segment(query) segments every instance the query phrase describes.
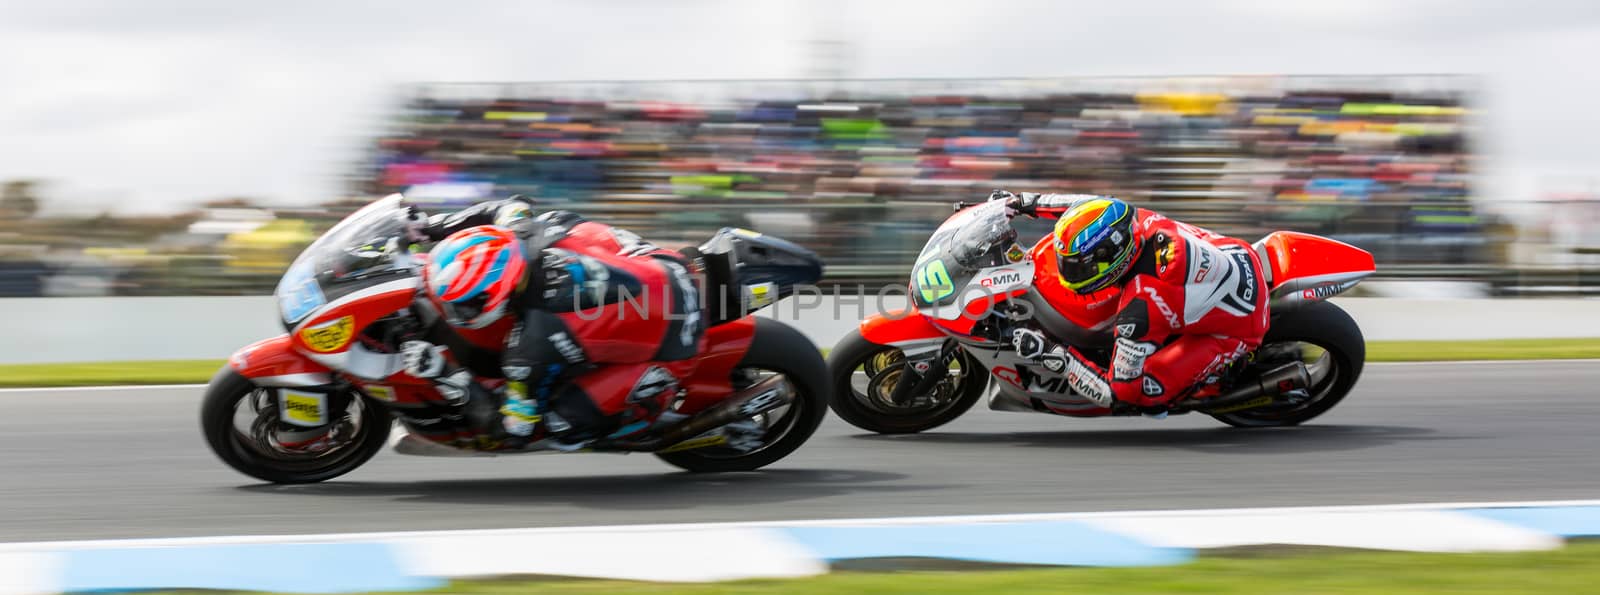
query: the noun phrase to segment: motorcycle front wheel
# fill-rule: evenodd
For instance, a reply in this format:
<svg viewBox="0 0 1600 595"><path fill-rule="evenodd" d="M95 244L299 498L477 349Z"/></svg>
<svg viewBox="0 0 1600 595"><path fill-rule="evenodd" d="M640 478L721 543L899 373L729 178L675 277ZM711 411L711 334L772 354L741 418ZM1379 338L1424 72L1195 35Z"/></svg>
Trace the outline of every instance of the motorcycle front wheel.
<svg viewBox="0 0 1600 595"><path fill-rule="evenodd" d="M280 424L276 389L258 386L226 365L209 383L201 408L201 429L213 453L229 466L243 474L268 482L283 484L315 483L334 478L358 468L384 447L393 424L389 414L380 405L352 394L344 411L333 412L325 439L306 447L298 447L286 440Z"/></svg>
<svg viewBox="0 0 1600 595"><path fill-rule="evenodd" d="M918 433L949 423L969 410L984 394L988 384L988 373L970 356L962 351L929 395L912 395L909 403L894 403L889 398L900 379L904 355L897 347L869 342L855 329L834 347L827 361L834 391L830 406L840 418L859 428L882 434Z"/></svg>

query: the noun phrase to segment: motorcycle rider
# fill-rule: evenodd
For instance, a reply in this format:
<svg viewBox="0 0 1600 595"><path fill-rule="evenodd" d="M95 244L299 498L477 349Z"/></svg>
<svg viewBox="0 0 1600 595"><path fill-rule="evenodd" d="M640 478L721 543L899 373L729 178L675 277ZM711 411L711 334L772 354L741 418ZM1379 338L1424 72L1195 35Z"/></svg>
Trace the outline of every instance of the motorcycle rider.
<svg viewBox="0 0 1600 595"><path fill-rule="evenodd" d="M451 215L425 219L415 212L405 221L413 241L436 241L423 275L425 296L456 335L486 353L499 353L499 368L505 377L502 423L508 442L526 442L552 435L551 447L576 449L603 437L620 437L646 428L677 395L679 379L693 371L703 332L699 296L682 255L658 248L625 230L590 221L568 211L550 211L534 216L532 200L518 197L481 203ZM478 388L462 361L472 349L465 346L448 359L449 347L426 341L408 341L402 348L409 375L432 379L445 397L461 401Z"/></svg>
<svg viewBox="0 0 1600 595"><path fill-rule="evenodd" d="M1262 263L1252 245L1133 206L1116 198L1096 195L1013 193L997 189L990 200L1004 200L1014 213L1057 220L1052 234L1031 250L1035 266L1034 286L1048 305L1076 324L1091 329L1115 329L1109 369L1102 368L1074 347L1064 346L1032 324L1013 330L1011 342L1018 355L1065 374L1074 390L1105 408L1120 402L1159 416L1176 397L1206 398L1221 392L1217 384L1234 361L1261 344L1269 319Z"/></svg>

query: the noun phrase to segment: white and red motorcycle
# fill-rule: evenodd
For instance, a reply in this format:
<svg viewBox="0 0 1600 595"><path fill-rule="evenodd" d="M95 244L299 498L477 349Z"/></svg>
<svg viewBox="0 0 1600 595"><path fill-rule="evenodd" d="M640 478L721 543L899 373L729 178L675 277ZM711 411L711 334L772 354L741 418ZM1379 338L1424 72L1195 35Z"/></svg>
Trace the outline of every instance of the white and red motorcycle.
<svg viewBox="0 0 1600 595"><path fill-rule="evenodd" d="M910 308L870 316L832 348L828 367L834 389L831 407L841 418L858 427L878 433L914 433L934 428L957 418L987 394L990 409L1088 417L1139 414L1133 407L1102 407L1074 391L1071 377L1017 356L1001 335L997 317L1031 317L1040 327L1106 366L1113 338L1109 321L1100 328L1079 327L1050 307L1033 287L1034 267L1029 250L1020 244L1004 201L956 205L960 210L935 231L917 259L909 286ZM1202 400L1184 399L1174 403L1169 413L1201 412L1234 426L1289 426L1305 422L1329 410L1350 392L1362 372L1366 347L1360 328L1345 311L1325 299L1344 292L1375 271L1373 255L1358 248L1310 234L1279 231L1253 244L1263 262L1270 295L1271 326L1260 348L1244 356L1222 380L1223 394Z"/></svg>

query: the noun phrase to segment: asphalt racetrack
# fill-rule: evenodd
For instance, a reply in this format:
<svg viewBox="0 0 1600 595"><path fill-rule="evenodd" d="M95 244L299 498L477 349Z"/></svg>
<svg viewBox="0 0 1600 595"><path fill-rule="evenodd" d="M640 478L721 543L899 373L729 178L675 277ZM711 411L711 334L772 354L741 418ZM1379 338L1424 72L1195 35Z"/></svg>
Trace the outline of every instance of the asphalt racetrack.
<svg viewBox="0 0 1600 595"><path fill-rule="evenodd" d="M418 458L384 452L360 470L325 484L283 487L262 485L227 468L206 449L197 427L199 388L0 391L0 541L343 532L1110 510L1600 498L1600 362L1556 362L1369 365L1355 393L1332 412L1301 428L1240 431L1196 414L1157 421L1138 418L1084 420L988 411L981 404L963 419L925 435L871 436L830 417L806 448L761 472L718 476L684 474L648 455L537 455L474 459Z"/></svg>

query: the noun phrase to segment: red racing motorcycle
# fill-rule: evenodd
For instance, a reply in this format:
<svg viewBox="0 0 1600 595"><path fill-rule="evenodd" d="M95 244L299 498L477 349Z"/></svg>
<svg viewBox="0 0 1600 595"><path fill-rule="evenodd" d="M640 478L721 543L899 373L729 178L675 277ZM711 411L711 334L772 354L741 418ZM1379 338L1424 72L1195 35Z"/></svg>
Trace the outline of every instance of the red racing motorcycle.
<svg viewBox="0 0 1600 595"><path fill-rule="evenodd" d="M1071 344L1106 368L1113 339L1109 321L1101 329L1078 326L1051 308L1033 287L1034 266L1030 251L1016 242L1018 236L1003 200L980 203L958 203L958 211L934 232L918 257L908 289L911 307L870 316L835 345L828 360L834 393L831 407L839 417L860 428L879 433L916 433L955 420L987 394L990 409L1084 417L1140 414L1131 407L1101 407L1075 391L1073 377L1020 357L1002 337L998 317L1031 318L1053 336ZM1296 426L1329 410L1350 392L1364 367L1365 345L1361 329L1346 312L1326 299L1346 291L1376 270L1372 255L1356 247L1314 235L1279 230L1253 244L1264 265L1270 297L1270 328L1259 348L1239 359L1220 379L1224 393L1210 398L1178 400L1168 413L1201 412L1236 427Z"/></svg>
<svg viewBox="0 0 1600 595"><path fill-rule="evenodd" d="M286 333L239 349L209 383L201 409L201 427L212 451L234 470L275 483L318 483L360 467L387 444L395 421L407 431L394 445L403 454L461 456L551 451L544 440L510 451L479 430L498 405L482 397L454 403L435 390L432 382L405 375L398 347L408 340L448 333L426 301L417 299L423 255L413 253L404 242L403 199L395 194L356 211L307 248L288 269L275 292ZM707 329L696 373L682 381L680 393L643 433L594 442L585 450L603 452L650 452L673 465L696 472L744 471L763 467L793 452L811 436L825 414L828 399L825 364L813 343L792 327L749 313L819 279L823 264L814 254L791 243L745 230L724 229L699 247L686 250L702 283ZM482 366L474 370L488 386L504 382Z"/></svg>

